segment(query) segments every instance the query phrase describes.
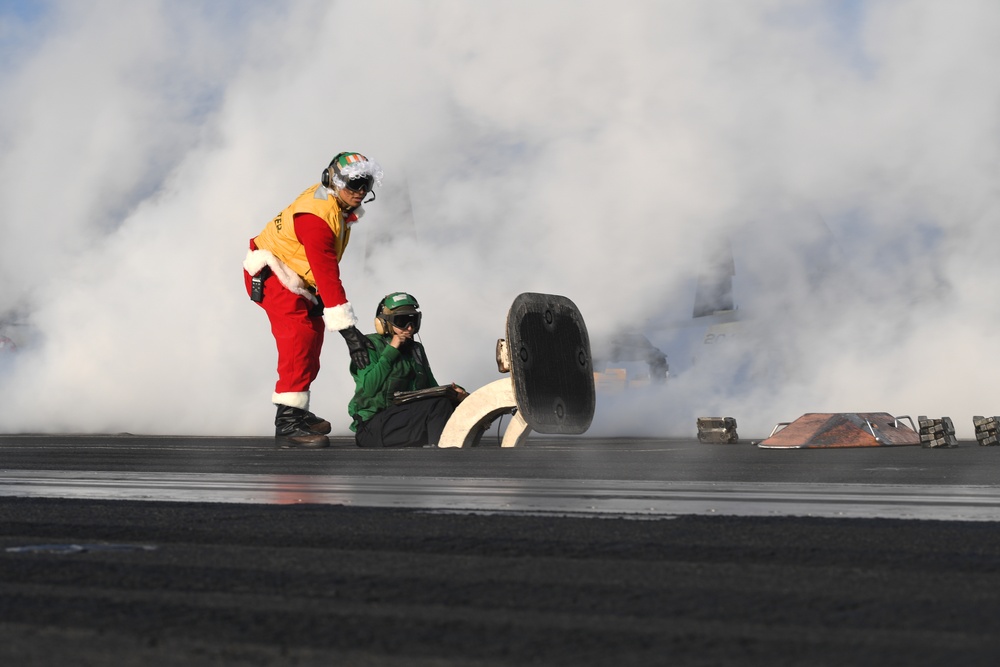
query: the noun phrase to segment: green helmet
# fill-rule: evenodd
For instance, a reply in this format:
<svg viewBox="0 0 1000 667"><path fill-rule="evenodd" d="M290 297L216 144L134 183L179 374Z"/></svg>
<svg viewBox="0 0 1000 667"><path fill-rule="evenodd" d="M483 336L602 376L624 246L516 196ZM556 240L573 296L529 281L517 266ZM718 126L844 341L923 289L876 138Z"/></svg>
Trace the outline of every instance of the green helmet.
<svg viewBox="0 0 1000 667"><path fill-rule="evenodd" d="M375 316L375 329L381 335L392 335L391 325L403 329L412 324L414 333L419 332L422 315L419 311L419 304L413 295L403 292L396 292L385 296L378 304Z"/></svg>

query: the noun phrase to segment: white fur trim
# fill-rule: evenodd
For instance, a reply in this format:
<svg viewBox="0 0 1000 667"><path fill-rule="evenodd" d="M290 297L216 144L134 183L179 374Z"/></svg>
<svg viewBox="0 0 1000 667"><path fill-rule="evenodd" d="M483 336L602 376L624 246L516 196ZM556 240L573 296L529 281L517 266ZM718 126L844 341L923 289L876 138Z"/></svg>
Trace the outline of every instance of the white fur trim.
<svg viewBox="0 0 1000 667"><path fill-rule="evenodd" d="M310 399L310 391L304 392L294 392L274 393L272 396L272 403L276 405L283 405L304 410L308 410Z"/></svg>
<svg viewBox="0 0 1000 667"><path fill-rule="evenodd" d="M339 331L356 325L358 321L350 302L346 302L337 306L324 308L323 317L328 329L332 331Z"/></svg>
<svg viewBox="0 0 1000 667"><path fill-rule="evenodd" d="M268 250L259 249L257 250L249 250L243 265L244 269L252 276L257 275L266 265L270 268L281 284L294 293L308 299L314 304L318 303L316 296L308 289L304 280Z"/></svg>
<svg viewBox="0 0 1000 667"><path fill-rule="evenodd" d="M383 171L380 165L372 160L366 159L350 163L341 168L341 173L349 180L365 176L371 176L374 182L374 186L380 187L382 185ZM338 175L334 169L332 175L331 182L337 188L343 188L345 185L345 180Z"/></svg>

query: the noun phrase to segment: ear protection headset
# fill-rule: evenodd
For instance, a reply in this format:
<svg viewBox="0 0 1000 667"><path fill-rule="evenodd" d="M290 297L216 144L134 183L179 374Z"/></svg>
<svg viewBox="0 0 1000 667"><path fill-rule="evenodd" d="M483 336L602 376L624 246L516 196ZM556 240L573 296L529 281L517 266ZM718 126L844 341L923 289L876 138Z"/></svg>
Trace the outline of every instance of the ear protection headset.
<svg viewBox="0 0 1000 667"><path fill-rule="evenodd" d="M375 315L374 326L377 334L384 336L390 335L392 332L391 326L388 321L384 316L382 303L380 303Z"/></svg>
<svg viewBox="0 0 1000 667"><path fill-rule="evenodd" d="M392 335L392 326L388 318L392 311L386 307L386 300L390 298L399 295L405 296L408 302L406 305L411 305L418 310L420 305L412 295L397 292L385 296L378 304L375 315L374 326L376 333L382 336L387 336ZM419 329L419 319L417 328ZM419 316L419 310L416 314Z"/></svg>

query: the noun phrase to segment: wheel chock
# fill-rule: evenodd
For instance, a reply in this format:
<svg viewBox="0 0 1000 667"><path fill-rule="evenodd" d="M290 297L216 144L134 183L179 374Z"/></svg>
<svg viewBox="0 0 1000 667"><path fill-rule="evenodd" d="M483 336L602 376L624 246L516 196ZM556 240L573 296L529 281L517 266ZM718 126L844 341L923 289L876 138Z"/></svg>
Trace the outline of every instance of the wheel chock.
<svg viewBox="0 0 1000 667"><path fill-rule="evenodd" d="M925 416L919 416L918 421L920 429L920 435L921 445L926 448L948 448L957 447L958 443L953 422L949 417L945 417L938 419L930 419Z"/></svg>
<svg viewBox="0 0 1000 667"><path fill-rule="evenodd" d="M731 417L701 417L697 419L698 438L699 442L706 443L717 443L730 444L739 442L736 420Z"/></svg>
<svg viewBox="0 0 1000 667"><path fill-rule="evenodd" d="M977 441L980 446L997 446L1000 442L1000 417L994 416L987 417L979 416L973 416L973 422Z"/></svg>

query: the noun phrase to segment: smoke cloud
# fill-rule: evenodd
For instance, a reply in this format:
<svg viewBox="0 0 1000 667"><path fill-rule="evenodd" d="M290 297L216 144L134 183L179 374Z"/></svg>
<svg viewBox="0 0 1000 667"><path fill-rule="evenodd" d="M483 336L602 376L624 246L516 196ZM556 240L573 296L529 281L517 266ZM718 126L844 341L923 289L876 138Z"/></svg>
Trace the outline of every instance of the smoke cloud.
<svg viewBox="0 0 1000 667"><path fill-rule="evenodd" d="M337 151L359 150L383 164L386 184L353 235L342 264L345 286L364 327L382 295L401 289L417 295L425 314L422 337L438 379L476 388L498 377L492 354L512 299L524 290L563 294L580 306L597 349L621 330L639 331L668 356L672 372L667 384L600 396L593 435L692 435L695 416L735 416L742 435L757 436L806 412L875 411L954 418L962 437L971 437L971 415L1000 413L994 394L999 315L991 305L1000 283L994 250L1000 200L999 5L989 0L948 3L925 0L712 2L325 2L65 2L0 8L0 197L4 250L0 270L0 333L18 342L17 354L0 352L0 432L116 432L238 435L271 433L275 353L265 316L245 295L240 268L248 239L311 183ZM733 249L738 332L710 349L691 314L695 282L711 249L727 241ZM345 344L330 334L311 407L346 434L351 383Z"/></svg>

